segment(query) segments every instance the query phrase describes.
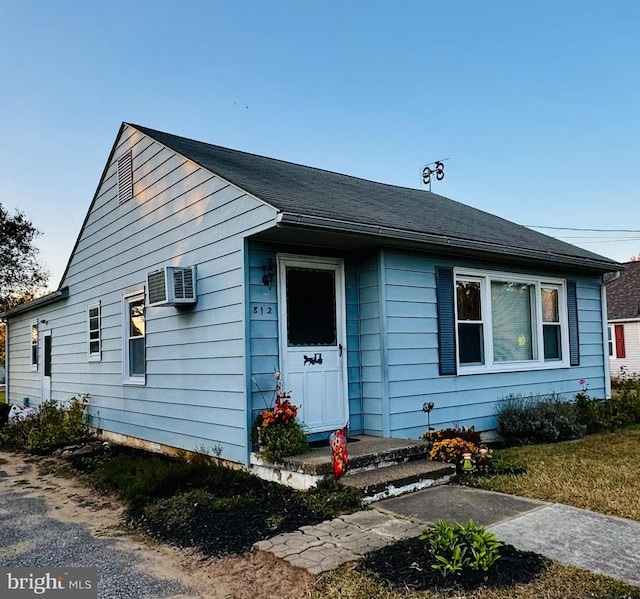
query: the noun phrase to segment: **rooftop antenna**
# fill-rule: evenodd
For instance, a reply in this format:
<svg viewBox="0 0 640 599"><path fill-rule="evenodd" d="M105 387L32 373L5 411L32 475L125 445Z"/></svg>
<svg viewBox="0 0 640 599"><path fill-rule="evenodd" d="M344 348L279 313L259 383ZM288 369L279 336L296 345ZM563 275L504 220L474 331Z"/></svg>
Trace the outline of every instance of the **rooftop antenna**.
<svg viewBox="0 0 640 599"><path fill-rule="evenodd" d="M429 186L429 191L431 191L431 186L432 178L435 174L436 181L441 181L444 177L444 162L450 158L446 158L432 163L427 164L422 171L422 179L424 184Z"/></svg>

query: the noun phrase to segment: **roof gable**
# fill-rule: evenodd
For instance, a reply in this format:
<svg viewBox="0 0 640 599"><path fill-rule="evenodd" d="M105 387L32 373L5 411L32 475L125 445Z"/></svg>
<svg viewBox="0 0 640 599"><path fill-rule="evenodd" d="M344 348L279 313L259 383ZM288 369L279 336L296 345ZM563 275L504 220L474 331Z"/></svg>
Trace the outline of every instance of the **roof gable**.
<svg viewBox="0 0 640 599"><path fill-rule="evenodd" d="M230 149L201 142L136 125L130 125L138 130L271 205L284 214L328 219L340 223L350 223L431 236L431 242L445 244L450 248L463 247L470 242L476 242L489 251L511 255L534 256L539 260L577 265L602 272L617 269L618 264L614 261L493 215L431 192L379 183L342 174Z"/></svg>
<svg viewBox="0 0 640 599"><path fill-rule="evenodd" d="M619 276L607 282L607 311L609 320L640 319L640 261L625 263L625 269L620 272Z"/></svg>

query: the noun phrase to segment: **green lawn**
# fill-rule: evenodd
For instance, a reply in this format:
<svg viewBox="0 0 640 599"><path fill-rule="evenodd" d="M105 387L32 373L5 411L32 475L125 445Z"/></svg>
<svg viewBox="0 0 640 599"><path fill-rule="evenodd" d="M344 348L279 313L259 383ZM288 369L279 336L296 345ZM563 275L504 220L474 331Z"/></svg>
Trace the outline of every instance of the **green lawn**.
<svg viewBox="0 0 640 599"><path fill-rule="evenodd" d="M578 440L552 444L526 446L505 450L499 453L506 459L523 463L528 470L525 476L500 476L479 482L478 487L547 501L563 503L581 508L640 521L640 481L638 477L638 465L640 461L640 426L636 425L620 431L593 435Z"/></svg>

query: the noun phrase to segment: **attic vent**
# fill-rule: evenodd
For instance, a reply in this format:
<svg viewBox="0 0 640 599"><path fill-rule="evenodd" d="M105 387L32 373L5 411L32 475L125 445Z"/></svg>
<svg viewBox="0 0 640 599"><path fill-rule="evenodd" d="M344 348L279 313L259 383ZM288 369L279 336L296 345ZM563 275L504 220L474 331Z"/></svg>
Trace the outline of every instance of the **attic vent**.
<svg viewBox="0 0 640 599"><path fill-rule="evenodd" d="M119 203L125 202L133 197L133 183L132 160L132 152L130 151L118 159L117 165L118 175L118 195Z"/></svg>
<svg viewBox="0 0 640 599"><path fill-rule="evenodd" d="M159 270L148 273L147 278L148 302L148 306L175 305L195 304L197 300L196 285L196 266L191 267L165 267Z"/></svg>

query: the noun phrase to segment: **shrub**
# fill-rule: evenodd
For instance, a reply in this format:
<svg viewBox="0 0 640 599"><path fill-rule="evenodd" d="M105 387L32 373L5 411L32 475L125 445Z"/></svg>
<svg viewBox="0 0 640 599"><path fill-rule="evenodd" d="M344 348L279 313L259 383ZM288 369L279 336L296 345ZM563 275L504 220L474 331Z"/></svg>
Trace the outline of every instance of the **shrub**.
<svg viewBox="0 0 640 599"><path fill-rule="evenodd" d="M429 455L432 460L440 461L450 463L457 463L464 452L469 452L473 454L477 453L477 447L473 444L460 438L455 438L453 439L445 439L435 443L430 451Z"/></svg>
<svg viewBox="0 0 640 599"><path fill-rule="evenodd" d="M13 421L0 431L0 444L11 450L26 450L38 453L47 453L56 448L79 443L86 440L90 437L90 430L88 426L88 418L85 411L89 401L89 394L73 397L67 405L59 403L55 400L46 401L40 407L37 413L24 420Z"/></svg>
<svg viewBox="0 0 640 599"><path fill-rule="evenodd" d="M278 424L259 428L258 434L261 454L270 462L277 462L281 461L283 457L299 455L308 451L308 447L305 433L301 424L297 420L293 420L285 424Z"/></svg>
<svg viewBox="0 0 640 599"><path fill-rule="evenodd" d="M329 519L341 513L350 513L361 509L362 505L362 493L359 489L334 482L331 478L326 478L310 489L300 494L300 498L303 505L316 515Z"/></svg>
<svg viewBox="0 0 640 599"><path fill-rule="evenodd" d="M6 403L0 403L0 430L7 424L8 420L9 412L11 408L10 404Z"/></svg>
<svg viewBox="0 0 640 599"><path fill-rule="evenodd" d="M605 401L590 397L585 390L575 395L575 406L577 411L578 421L585 426L587 434L592 434L610 428L611 422L605 406Z"/></svg>
<svg viewBox="0 0 640 599"><path fill-rule="evenodd" d="M91 483L102 491L112 491L133 506L150 504L153 500L198 487L209 486L226 489L227 496L232 496L237 481L251 475L247 473L232 470L218 463L208 455L192 454L188 460L185 456L174 457L158 454L151 454L133 449L106 458L90 476Z"/></svg>
<svg viewBox="0 0 640 599"><path fill-rule="evenodd" d="M482 442L481 434L472 427L468 428L456 425L456 427L426 432L422 435L425 440L429 440L433 443L447 439L461 439L477 446Z"/></svg>
<svg viewBox="0 0 640 599"><path fill-rule="evenodd" d="M578 415L579 421L586 426L588 434L615 428L622 427L635 423L640 423L640 377L636 375L628 375L623 371L617 382L616 389L611 398L602 400L588 396L586 387L575 396L575 405Z"/></svg>
<svg viewBox="0 0 640 599"><path fill-rule="evenodd" d="M586 426L580 423L578 413L574 404L564 401L558 396L553 394L546 396L542 395L525 397L519 394L511 394L503 399L497 410L498 430L500 434L508 444L517 445L553 442L580 438L586 434Z"/></svg>
<svg viewBox="0 0 640 599"><path fill-rule="evenodd" d="M437 562L431 566L440 572L443 576L458 575L467 570L487 572L500 558L501 543L497 541L494 534L486 531L484 527L475 525L471 519L466 524L453 527L442 520L419 537L428 542L430 552Z"/></svg>

